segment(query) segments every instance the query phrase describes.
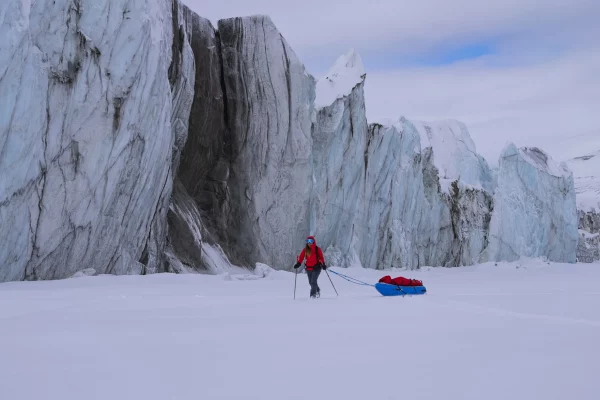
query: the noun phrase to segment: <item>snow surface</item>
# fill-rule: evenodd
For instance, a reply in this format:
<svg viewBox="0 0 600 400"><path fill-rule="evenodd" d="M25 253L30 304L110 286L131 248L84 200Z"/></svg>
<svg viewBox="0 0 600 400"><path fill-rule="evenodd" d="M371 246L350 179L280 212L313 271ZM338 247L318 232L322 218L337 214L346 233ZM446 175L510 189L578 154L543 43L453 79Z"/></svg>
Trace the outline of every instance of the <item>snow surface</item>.
<svg viewBox="0 0 600 400"><path fill-rule="evenodd" d="M600 387L597 375L600 368L600 264L547 264L534 259L512 263L488 264L457 269L427 268L417 271L339 270L372 284L385 274L423 279L429 292L423 296L384 298L371 287L353 285L329 273L340 294L337 298L326 275L319 278L323 298L309 301L306 274L297 275L297 299L293 300L294 274L260 267L261 279L232 279L232 275L196 275L102 276L40 282L13 282L0 285L0 385L3 399L87 400L102 399L263 399L436 399L456 400L597 399Z"/></svg>
<svg viewBox="0 0 600 400"><path fill-rule="evenodd" d="M355 86L364 81L365 77L365 69L360 55L352 48L347 54L340 56L328 72L326 76L318 80L316 87L315 109L318 109L329 106L339 99L349 95Z"/></svg>

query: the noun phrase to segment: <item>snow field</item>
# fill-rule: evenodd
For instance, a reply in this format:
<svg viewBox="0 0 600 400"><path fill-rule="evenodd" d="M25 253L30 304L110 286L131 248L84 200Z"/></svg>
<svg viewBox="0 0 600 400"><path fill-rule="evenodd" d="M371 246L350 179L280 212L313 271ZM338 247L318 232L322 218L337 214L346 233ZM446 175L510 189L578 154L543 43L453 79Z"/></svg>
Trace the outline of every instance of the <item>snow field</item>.
<svg viewBox="0 0 600 400"><path fill-rule="evenodd" d="M297 275L297 300L293 300L294 274L260 268L261 280L249 275L172 275L83 277L59 281L7 283L0 285L0 386L3 399L263 399L507 399L597 399L600 388L597 374L600 369L600 264L549 264L533 260L510 263L489 264L455 269L434 268L417 271L377 271L354 268L339 271L372 284L385 274L422 279L430 292L423 296L384 298L373 288L354 285L329 274L341 295L337 298L325 273L319 279L323 298L309 301L306 274Z"/></svg>

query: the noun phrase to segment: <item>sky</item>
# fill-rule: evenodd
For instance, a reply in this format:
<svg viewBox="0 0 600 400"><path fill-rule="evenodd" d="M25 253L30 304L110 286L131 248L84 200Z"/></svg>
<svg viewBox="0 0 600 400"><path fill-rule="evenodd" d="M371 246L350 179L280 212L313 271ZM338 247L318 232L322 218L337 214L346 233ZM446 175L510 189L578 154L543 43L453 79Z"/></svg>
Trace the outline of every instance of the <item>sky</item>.
<svg viewBox="0 0 600 400"><path fill-rule="evenodd" d="M410 1L388 0L305 0L301 1L273 0L183 0L198 14L211 20L216 27L218 19L259 14L269 15L308 70L317 79L323 76L338 57L353 47L361 55L367 74L365 89L367 117L371 123L380 118L404 117L421 120L457 119L466 123L480 153L493 165L497 164L499 155L506 143L512 141L518 146L537 146L547 151L555 159L562 160L581 155L600 133L600 0L428 0Z"/></svg>

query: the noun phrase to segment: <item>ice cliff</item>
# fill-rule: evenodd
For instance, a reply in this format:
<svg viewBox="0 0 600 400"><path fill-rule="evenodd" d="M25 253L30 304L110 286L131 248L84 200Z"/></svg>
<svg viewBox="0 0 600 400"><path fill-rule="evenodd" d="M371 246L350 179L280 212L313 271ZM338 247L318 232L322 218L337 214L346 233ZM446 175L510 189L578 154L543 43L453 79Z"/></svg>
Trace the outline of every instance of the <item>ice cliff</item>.
<svg viewBox="0 0 600 400"><path fill-rule="evenodd" d="M63 278L86 268L92 268L98 273L148 273L162 270L166 214L171 194L173 164L177 157L177 146L184 141L193 89L190 85L194 80L189 46L172 50L173 38L183 33L172 31L172 13L179 7L170 1L120 0L56 0L38 1L6 0L0 6L0 217L0 280L42 279Z"/></svg>
<svg viewBox="0 0 600 400"><path fill-rule="evenodd" d="M498 186L494 202L494 209L490 226L490 244L486 252L486 259L513 261L522 256L533 257L546 257L550 260L564 262L576 262L577 232L577 220L573 174L563 162L559 166L548 155L538 148L518 148L513 144L508 144L501 154L498 176Z"/></svg>
<svg viewBox="0 0 600 400"><path fill-rule="evenodd" d="M364 67L359 55L353 50L338 59L327 75L317 82L316 110L312 127L312 163L307 174L311 179L310 224L309 231L318 237L318 244L329 251L329 255L336 257L335 262L339 265L358 264L360 253L355 244L363 236L359 230L365 208L362 199L365 186L365 170L367 159L366 151L368 134L364 97Z"/></svg>
<svg viewBox="0 0 600 400"><path fill-rule="evenodd" d="M454 120L431 122L412 121L419 133L422 147L433 149L433 163L438 172L440 181L445 192L449 190L449 185L454 181L458 180L474 187L493 193L495 186L494 175L487 162L481 155L477 154L476 147L464 123Z"/></svg>
<svg viewBox="0 0 600 400"><path fill-rule="evenodd" d="M331 264L374 268L467 265L478 261L483 249L492 260L520 255L541 255L561 261L573 260L573 187L567 173L536 152L517 150L505 155L497 176L479 156L464 124L453 120L430 123L397 119L385 124L367 124L364 99L365 69L355 50L339 58L324 78L314 80L268 17L258 16L220 20L217 29L176 0L8 0L0 4L0 268L0 281L65 278L85 269L86 273L143 274L163 271L220 273L235 265L252 268L257 262L289 270L307 234L316 234ZM512 243L506 221L518 221L522 239ZM515 198L534 204L511 208Z"/></svg>
<svg viewBox="0 0 600 400"><path fill-rule="evenodd" d="M579 225L579 241L577 249L577 260L580 262L595 262L600 260L600 151L593 151L586 155L574 158L567 162L568 166L573 172L575 180L575 187L577 203L577 210Z"/></svg>
<svg viewBox="0 0 600 400"><path fill-rule="evenodd" d="M308 204L311 188L311 169L312 157L311 118L315 96L314 81L285 40L268 17L258 17L226 19L219 22L223 62L228 127L230 131L230 161L231 169L228 182L231 202L228 223L228 230L231 243L229 247L235 259L244 260L252 265L260 261L276 268L289 267L308 230Z"/></svg>

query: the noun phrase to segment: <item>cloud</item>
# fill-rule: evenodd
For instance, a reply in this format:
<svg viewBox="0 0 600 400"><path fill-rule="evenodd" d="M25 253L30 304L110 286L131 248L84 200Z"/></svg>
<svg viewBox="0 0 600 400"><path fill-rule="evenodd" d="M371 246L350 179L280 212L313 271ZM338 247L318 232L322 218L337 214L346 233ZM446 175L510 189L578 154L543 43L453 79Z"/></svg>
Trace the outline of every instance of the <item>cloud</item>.
<svg viewBox="0 0 600 400"><path fill-rule="evenodd" d="M518 40L531 35L568 35L582 27L596 27L600 9L600 2L593 0L493 0L486 1L472 0L423 0L412 2L403 2L395 0L308 0L299 1L243 0L213 1L187 0L188 5L200 14L214 22L221 18L258 14L266 14L270 16L291 45L311 69L323 69L320 60L324 54L328 54L329 64L350 47L354 47L362 54L373 54L385 51L393 51L409 57L415 55L421 57L426 53L438 51L449 44L491 41L498 41L514 37ZM367 65L370 57L365 57Z"/></svg>
<svg viewBox="0 0 600 400"><path fill-rule="evenodd" d="M600 0L452 0L422 0L414 2L400 2L396 0L308 0L299 1L243 0L212 1L184 0L192 9L215 23L221 18L259 14L269 15L300 58L317 78L323 76L338 56L355 47L361 55L367 71L366 102L368 118L405 116L427 120L449 118L460 119L467 123L480 152L493 164L506 141L514 141L518 145L537 145L547 150L556 158L562 158L567 141L582 140L600 130L600 59Z"/></svg>
<svg viewBox="0 0 600 400"><path fill-rule="evenodd" d="M492 163L496 163L500 151L507 141L512 141L519 146L538 146L548 151L556 158L562 158L563 147L569 138L600 129L600 53L596 51L583 51L565 54L558 58L539 63L513 66L495 66L494 57L445 66L409 68L367 74L366 91L367 116L372 122L380 117L392 117L403 115L413 119L432 120L451 118L464 121L468 126L480 153Z"/></svg>

